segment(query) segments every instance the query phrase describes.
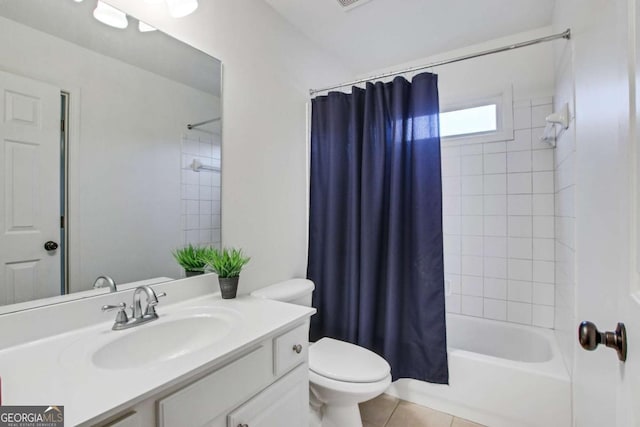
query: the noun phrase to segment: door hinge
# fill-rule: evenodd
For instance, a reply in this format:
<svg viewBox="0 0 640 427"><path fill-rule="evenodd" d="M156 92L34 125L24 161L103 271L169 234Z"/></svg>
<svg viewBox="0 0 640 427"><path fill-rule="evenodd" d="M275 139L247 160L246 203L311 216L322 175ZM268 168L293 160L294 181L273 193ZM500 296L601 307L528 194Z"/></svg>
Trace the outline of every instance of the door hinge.
<svg viewBox="0 0 640 427"><path fill-rule="evenodd" d="M61 216L60 219L60 228L63 229L65 228L65 223L64 218L65 220L64 216Z"/></svg>
<svg viewBox="0 0 640 427"><path fill-rule="evenodd" d="M60 128L61 132L65 132L65 121L66 120L62 119L60 124L61 126Z"/></svg>

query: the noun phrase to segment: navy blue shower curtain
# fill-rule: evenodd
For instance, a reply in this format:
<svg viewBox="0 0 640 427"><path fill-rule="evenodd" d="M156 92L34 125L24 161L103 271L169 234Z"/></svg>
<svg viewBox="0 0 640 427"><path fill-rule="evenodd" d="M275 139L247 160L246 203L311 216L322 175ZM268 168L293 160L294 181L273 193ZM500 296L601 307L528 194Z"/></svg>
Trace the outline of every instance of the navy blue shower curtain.
<svg viewBox="0 0 640 427"><path fill-rule="evenodd" d="M412 378L438 383L448 383L445 319L442 220L442 198L437 75L425 72L414 77L411 83L399 76L389 83L368 83L365 89L353 87L351 94L333 92L312 100L311 161L311 184L308 277L317 284L312 304L318 311L311 321L311 340L327 336L351 342L370 349L384 357L391 365L393 378Z"/></svg>

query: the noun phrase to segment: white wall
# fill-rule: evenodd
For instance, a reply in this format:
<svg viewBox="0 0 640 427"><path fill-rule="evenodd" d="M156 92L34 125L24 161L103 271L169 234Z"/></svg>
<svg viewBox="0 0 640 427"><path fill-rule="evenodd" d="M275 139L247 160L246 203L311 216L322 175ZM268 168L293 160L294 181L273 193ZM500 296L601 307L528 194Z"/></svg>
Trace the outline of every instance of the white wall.
<svg viewBox="0 0 640 427"><path fill-rule="evenodd" d="M557 87L558 96L570 99L573 84L575 93L575 133L562 140L558 150L558 198L560 205L557 220L560 247L566 248L561 253L568 257L568 265L559 266L566 282L559 286L566 289L567 309L575 308L575 313L569 313L558 325L558 335L567 348L568 360L573 360L574 400L574 426L632 426L624 417L629 412L637 409L637 398L625 407L617 407L617 399L623 401L632 397L616 395L617 386L625 371L611 350L585 351L578 346L575 331L580 320L591 320L602 330L612 330L625 314L618 295L628 298L629 282L630 209L629 197L631 146L629 142L629 109L628 2L596 0L558 0L554 14L554 29L572 28L572 51L558 52L556 69L563 70L558 76ZM571 278L572 248L575 253L575 279ZM572 61L573 72L569 71L566 61ZM572 191L575 205L572 210Z"/></svg>
<svg viewBox="0 0 640 427"><path fill-rule="evenodd" d="M1 67L7 71L48 82L70 93L71 114L69 132L69 214L67 219L69 238L69 275L70 291L89 289L98 275L110 274L119 284L159 276L180 277L180 269L172 258L171 251L183 243L181 224L181 139L186 130L186 124L206 116L213 117L220 113L219 98L130 65L2 18L0 28L1 38L14 41L0 45Z"/></svg>
<svg viewBox="0 0 640 427"><path fill-rule="evenodd" d="M306 128L306 104L309 99L308 89L350 78L352 73L340 66L336 60L322 51L278 15L263 0L217 0L201 1L197 13L181 19L170 19L162 8L155 8L145 3L126 0L109 0L111 4L220 59L223 63L223 152L222 239L224 245L242 247L252 259L240 279L240 292L244 293L283 279L306 276L307 233Z"/></svg>

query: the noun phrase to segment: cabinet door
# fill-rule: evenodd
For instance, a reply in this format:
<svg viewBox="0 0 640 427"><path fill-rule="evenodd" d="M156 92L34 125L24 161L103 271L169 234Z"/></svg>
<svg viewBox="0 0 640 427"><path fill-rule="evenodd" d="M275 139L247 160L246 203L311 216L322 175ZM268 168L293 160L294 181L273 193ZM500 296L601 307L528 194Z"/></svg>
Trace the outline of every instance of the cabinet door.
<svg viewBox="0 0 640 427"><path fill-rule="evenodd" d="M309 406L308 371L308 365L304 363L233 412L228 417L228 427L295 427L308 426Z"/></svg>

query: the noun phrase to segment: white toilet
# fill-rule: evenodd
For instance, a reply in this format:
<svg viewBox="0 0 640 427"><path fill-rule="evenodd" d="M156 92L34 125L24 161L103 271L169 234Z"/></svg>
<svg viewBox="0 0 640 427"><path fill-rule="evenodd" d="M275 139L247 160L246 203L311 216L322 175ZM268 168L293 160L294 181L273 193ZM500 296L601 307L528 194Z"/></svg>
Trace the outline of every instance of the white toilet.
<svg viewBox="0 0 640 427"><path fill-rule="evenodd" d="M378 396L388 388L391 382L390 366L383 358L368 350L353 344L325 337L309 346L310 405L317 418L316 423L323 427L362 427L358 404ZM312 294L315 287L312 281L304 279L294 279L272 285L253 292L252 296L307 306L311 306Z"/></svg>

